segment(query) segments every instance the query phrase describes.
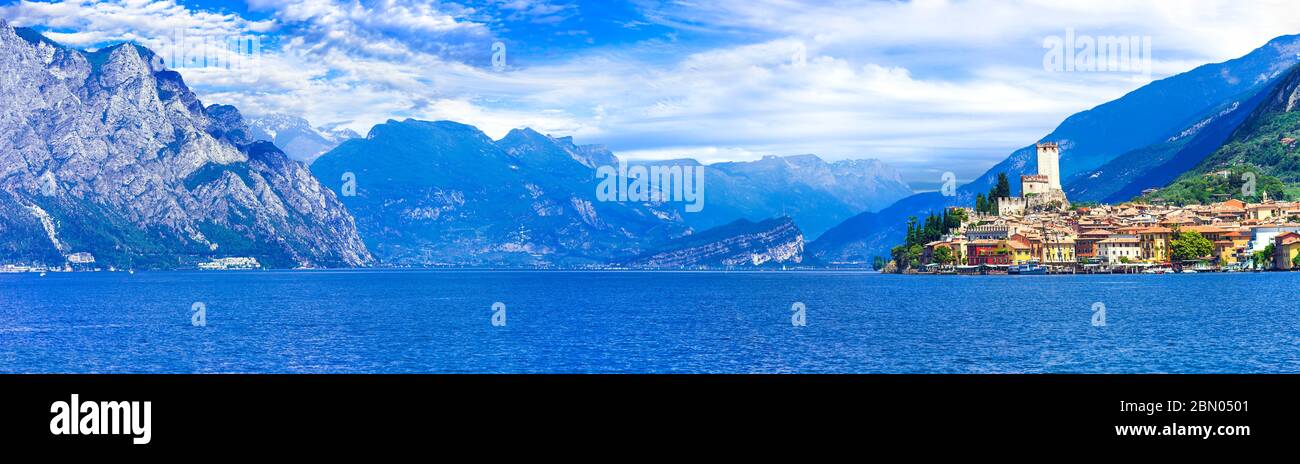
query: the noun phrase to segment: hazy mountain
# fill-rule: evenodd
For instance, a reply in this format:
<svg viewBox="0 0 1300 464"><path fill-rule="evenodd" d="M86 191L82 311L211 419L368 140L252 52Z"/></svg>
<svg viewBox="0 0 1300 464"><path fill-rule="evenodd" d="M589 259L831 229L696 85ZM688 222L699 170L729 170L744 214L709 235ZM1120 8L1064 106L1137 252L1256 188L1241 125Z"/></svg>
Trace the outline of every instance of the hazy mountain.
<svg viewBox="0 0 1300 464"><path fill-rule="evenodd" d="M1163 178L1166 183L1214 151L1259 100L1254 98L1297 62L1300 51L1300 36L1284 36L1273 40L1245 56L1221 63L1204 65L1187 72L1150 83L1118 99L1071 116L1039 141L1057 141L1062 148L1061 171L1067 192L1073 201L1121 201ZM910 196L883 210L846 220L809 245L809 254L829 261L887 256L889 248L901 241L908 216L920 216L952 205L973 206L976 194L988 192L1001 172L1016 180L1019 175L1037 172L1034 143L1016 151L972 183L961 186L953 197L934 192ZM1019 182L1012 182L1013 192L1018 194ZM1106 165L1124 156L1116 165Z"/></svg>
<svg viewBox="0 0 1300 464"><path fill-rule="evenodd" d="M355 176L356 195L341 198L356 218L361 234L381 262L393 265L522 266L578 265L603 263L615 257L640 253L646 246L690 232L678 214L656 203L597 201L595 165L616 161L605 149L575 146L570 139L549 137L528 129L516 130L497 142L472 126L447 121L431 122L407 119L376 125L365 138L348 141L313 162L312 171L330 188L343 193L345 175Z"/></svg>
<svg viewBox="0 0 1300 464"><path fill-rule="evenodd" d="M65 256L77 252L91 252L101 264L122 267L180 267L215 257L250 256L269 266L360 266L372 260L342 205L312 177L305 167L290 160L272 144L254 141L238 112L229 106L203 106L176 72L163 68L161 59L143 47L127 44L86 52L63 47L28 29L13 29L0 20L0 121L0 232L5 238L0 261L62 264Z"/></svg>
<svg viewBox="0 0 1300 464"><path fill-rule="evenodd" d="M729 224L677 239L638 256L622 261L622 264L633 267L652 268L717 267L747 267L798 264L802 262L804 245L803 234L790 218L784 217L757 222L740 219Z"/></svg>
<svg viewBox="0 0 1300 464"><path fill-rule="evenodd" d="M272 142L286 153L291 159L309 164L321 155L347 140L361 137L355 131L345 128L314 127L304 118L279 113L250 119L248 122L253 139Z"/></svg>
<svg viewBox="0 0 1300 464"><path fill-rule="evenodd" d="M705 172L705 208L702 212L682 215L687 223L698 230L721 226L742 218L757 221L780 216L789 216L811 238L815 238L831 227L854 215L883 208L913 192L896 170L875 159L845 160L828 163L815 155L766 156L757 161L716 163L707 166ZM700 166L698 162L689 159L644 163L692 166Z"/></svg>

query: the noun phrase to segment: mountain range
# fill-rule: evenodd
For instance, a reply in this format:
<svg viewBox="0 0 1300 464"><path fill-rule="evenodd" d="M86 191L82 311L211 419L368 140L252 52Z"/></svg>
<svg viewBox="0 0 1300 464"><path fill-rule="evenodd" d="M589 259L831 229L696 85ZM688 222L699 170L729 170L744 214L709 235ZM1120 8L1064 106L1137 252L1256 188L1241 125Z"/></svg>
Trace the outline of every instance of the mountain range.
<svg viewBox="0 0 1300 464"><path fill-rule="evenodd" d="M566 266L599 265L659 250L700 231L727 230L736 220L763 221L788 214L794 222L821 230L837 221L911 192L892 169L874 160L827 163L814 156L768 157L752 162L711 164L704 169L706 198L702 212L689 212L681 201L602 201L597 195L597 168L619 166L619 158L601 145L576 145L570 137L551 137L526 128L514 130L496 141L472 126L446 121L405 120L376 125L364 138L347 141L312 163L311 171L336 193L355 186L355 195L344 194L341 199L356 218L362 236L381 263L398 266ZM663 166L700 167L694 159L654 163ZM804 232L799 232L800 252Z"/></svg>
<svg viewBox="0 0 1300 464"><path fill-rule="evenodd" d="M878 160L826 161L815 155L767 156L755 161L702 164L689 158L652 164L704 169L705 201L701 212L667 199L612 201L599 195L601 168L625 164L607 148L522 128L495 140L473 126L448 121L388 120L364 135L312 125L300 117L273 115L247 120L233 106L204 105L160 58L144 47L126 43L88 52L64 47L31 30L0 24L0 142L0 262L61 265L74 255L92 254L100 264L123 268L186 268L221 257L252 257L268 267L448 266L551 267L616 265L650 267L813 265L871 261L897 243L907 218L955 205L969 205L1003 173L1012 176L1036 171L1033 144L1021 149L951 196L913 192L894 170ZM1286 35L1241 58L1205 66L1146 85L1114 101L1071 116L1039 141L1058 142L1066 191L1075 202L1128 200L1153 187L1167 200L1198 201L1247 170L1258 175L1266 191L1294 195L1300 192L1300 162L1297 158L1300 37Z"/></svg>

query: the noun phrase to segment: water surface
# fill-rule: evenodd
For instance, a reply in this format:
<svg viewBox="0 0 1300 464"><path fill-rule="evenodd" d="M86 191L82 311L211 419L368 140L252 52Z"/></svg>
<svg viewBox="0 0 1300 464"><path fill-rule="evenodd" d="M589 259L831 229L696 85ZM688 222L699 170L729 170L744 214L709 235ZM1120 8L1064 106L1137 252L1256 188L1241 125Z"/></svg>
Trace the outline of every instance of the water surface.
<svg viewBox="0 0 1300 464"><path fill-rule="evenodd" d="M1053 276L902 276L847 272L628 272L368 271L155 272L0 275L0 372L82 373L221 372L296 373L550 372L743 373L1229 372L1300 373L1300 273ZM206 306L207 327L191 326L191 306L198 301ZM791 326L791 305L804 303L807 326ZM506 326L491 325L492 304L506 304ZM1093 304L1106 306L1106 326L1092 326Z"/></svg>

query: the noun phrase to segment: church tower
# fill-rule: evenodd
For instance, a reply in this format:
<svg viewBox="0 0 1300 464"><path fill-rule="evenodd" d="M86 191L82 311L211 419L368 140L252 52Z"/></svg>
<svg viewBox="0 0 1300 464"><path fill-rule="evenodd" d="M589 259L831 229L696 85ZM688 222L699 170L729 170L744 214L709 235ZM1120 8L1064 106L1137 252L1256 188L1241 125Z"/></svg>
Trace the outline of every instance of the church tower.
<svg viewBox="0 0 1300 464"><path fill-rule="evenodd" d="M1050 189L1061 190L1059 163L1059 148L1056 142L1045 142L1037 144L1037 166L1038 174L1046 177L1048 181L1048 185Z"/></svg>

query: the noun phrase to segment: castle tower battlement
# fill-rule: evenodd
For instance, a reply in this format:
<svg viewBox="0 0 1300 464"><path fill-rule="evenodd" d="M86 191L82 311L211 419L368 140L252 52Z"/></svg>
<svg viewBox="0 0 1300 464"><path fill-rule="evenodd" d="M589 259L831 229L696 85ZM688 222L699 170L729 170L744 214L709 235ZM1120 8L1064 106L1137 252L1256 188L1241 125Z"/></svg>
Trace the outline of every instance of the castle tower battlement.
<svg viewBox="0 0 1300 464"><path fill-rule="evenodd" d="M1037 144L1037 166L1038 174L1047 177L1049 189L1062 190L1060 179L1059 160L1060 157L1059 148L1056 142L1045 142Z"/></svg>

